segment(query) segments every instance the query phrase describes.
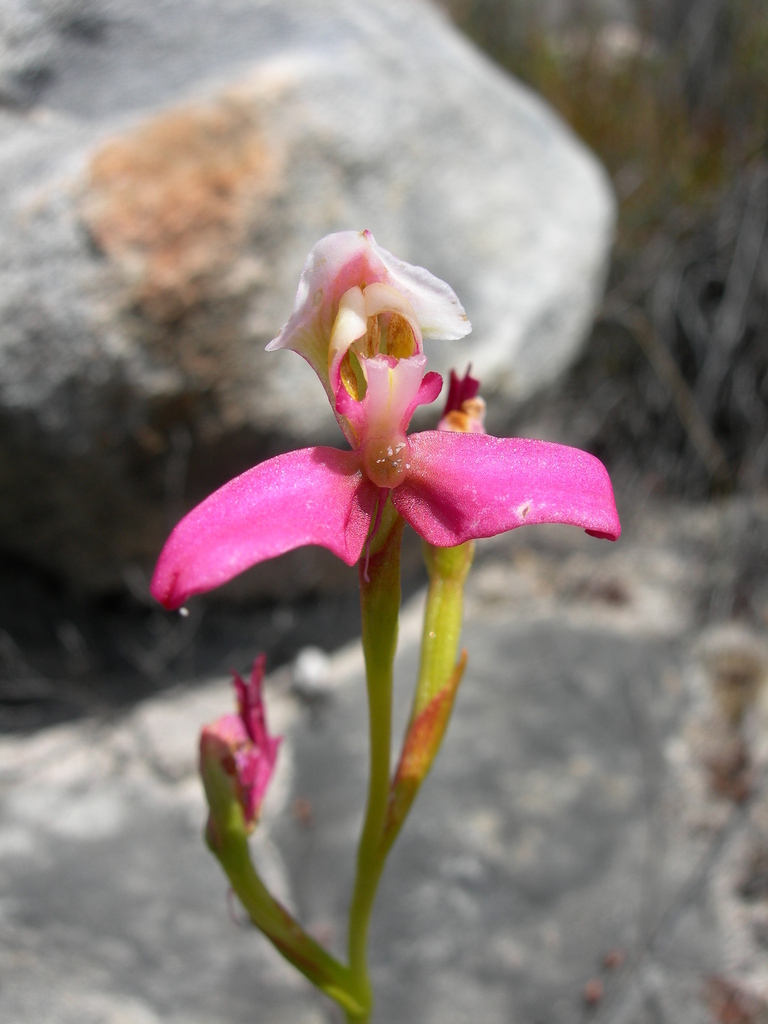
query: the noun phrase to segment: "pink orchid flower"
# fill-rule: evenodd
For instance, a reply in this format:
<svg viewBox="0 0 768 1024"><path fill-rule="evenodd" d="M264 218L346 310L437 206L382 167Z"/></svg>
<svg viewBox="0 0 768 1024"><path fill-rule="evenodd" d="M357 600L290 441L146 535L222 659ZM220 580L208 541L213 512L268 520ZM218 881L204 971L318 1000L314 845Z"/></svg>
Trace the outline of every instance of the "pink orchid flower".
<svg viewBox="0 0 768 1024"><path fill-rule="evenodd" d="M406 435L415 407L435 401L443 385L439 374L426 373L423 338L459 339L471 329L464 310L450 287L423 269L405 264L378 246L369 232L349 232L328 235L315 246L303 270L293 314L268 349L291 348L305 357L318 374L352 451L316 446L277 456L234 478L189 513L174 529L160 556L151 585L152 594L167 608L179 607L190 596L220 586L250 566L303 545L323 545L351 566L359 560L388 497L399 514L425 539L435 546L453 546L471 539L493 536L525 524L565 523L582 527L593 536L618 539L620 527L608 474L597 458L577 449L536 440L496 438L479 431L432 430Z"/></svg>
<svg viewBox="0 0 768 1024"><path fill-rule="evenodd" d="M265 711L261 693L266 661L266 656L262 653L254 662L249 683L245 683L237 673L233 673L233 680L237 696L238 714L225 715L203 728L200 740L200 754L203 771L207 759L218 761L233 781L238 799L242 808L246 826L250 831L258 820L264 795L273 771L281 738L270 736L267 729Z"/></svg>

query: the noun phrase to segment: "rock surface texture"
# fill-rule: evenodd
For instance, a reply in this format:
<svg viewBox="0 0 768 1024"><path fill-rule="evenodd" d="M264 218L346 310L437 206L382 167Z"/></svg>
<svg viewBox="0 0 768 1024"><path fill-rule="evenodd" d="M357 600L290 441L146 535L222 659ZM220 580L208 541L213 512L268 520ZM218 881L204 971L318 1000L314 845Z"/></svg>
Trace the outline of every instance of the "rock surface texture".
<svg viewBox="0 0 768 1024"><path fill-rule="evenodd" d="M643 526L613 547L576 534L529 528L482 552L469 586L465 640L471 657L444 748L393 853L374 915L371 962L378 1001L374 1020L448 1024L528 1022L626 1024L665 1020L677 1024L757 1024L765 1019L768 990L765 951L768 933L768 807L766 729L765 577L749 582L757 547L742 565L738 546L762 540L768 512L764 505L678 514L646 510ZM229 682L214 681L152 698L119 715L96 716L0 741L0 1020L40 1024L322 1024L339 1018L227 904L225 878L200 839L205 814L194 763L198 727L232 707ZM294 670L275 673L266 689L270 725L286 737L253 849L268 883L316 934L339 950L364 796L367 749L361 653L353 646L322 662L305 652ZM403 615L397 710L402 725L417 654L418 600ZM701 609L722 613L728 592L744 595L764 625L711 627Z"/></svg>
<svg viewBox="0 0 768 1024"><path fill-rule="evenodd" d="M576 354L600 290L613 224L613 200L600 167L539 99L492 66L431 7L413 0L349 0L109 2L105 0L15 1L0 11L0 230L4 239L0 258L0 530L5 548L92 592L120 587L126 572L149 568L170 525L196 501L236 472L284 448L338 437L322 392L298 356L262 351L290 312L304 257L319 236L339 228L369 227L383 246L449 280L466 307L475 329L469 343L435 346L429 354L437 370L471 361L491 400L516 401L553 379ZM268 591L287 573L262 573L260 586Z"/></svg>

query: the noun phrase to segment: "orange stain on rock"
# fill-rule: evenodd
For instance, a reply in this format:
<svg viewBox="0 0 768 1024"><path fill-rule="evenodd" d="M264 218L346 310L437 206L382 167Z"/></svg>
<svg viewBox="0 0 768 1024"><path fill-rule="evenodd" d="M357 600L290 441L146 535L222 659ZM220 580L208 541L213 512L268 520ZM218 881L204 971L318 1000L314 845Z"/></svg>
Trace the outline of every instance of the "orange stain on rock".
<svg viewBox="0 0 768 1024"><path fill-rule="evenodd" d="M209 297L241 251L255 207L275 191L280 161L264 142L257 123L255 100L246 96L226 95L216 100L167 111L138 127L135 131L105 143L90 161L88 190L82 208L82 216L98 249L118 263L131 285L132 296L145 314L158 323L167 323L179 319L187 310Z"/></svg>

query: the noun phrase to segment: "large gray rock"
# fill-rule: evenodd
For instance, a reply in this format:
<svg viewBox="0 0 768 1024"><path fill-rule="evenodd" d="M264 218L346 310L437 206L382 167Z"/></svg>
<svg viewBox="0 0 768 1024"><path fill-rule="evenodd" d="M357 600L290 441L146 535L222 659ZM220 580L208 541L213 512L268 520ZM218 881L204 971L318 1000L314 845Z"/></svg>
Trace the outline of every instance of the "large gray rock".
<svg viewBox="0 0 768 1024"><path fill-rule="evenodd" d="M186 508L237 471L283 448L339 437L321 389L297 355L262 351L290 311L302 262L315 240L332 229L369 227L382 245L448 280L460 296L475 327L472 340L432 347L436 369L472 362L489 398L508 401L528 396L564 369L579 348L601 287L615 209L600 167L538 98L489 64L428 5L407 0L358 4L335 0L248 3L195 0L117 4L105 0L17 1L0 14L0 87L7 106L0 114L0 472L0 530L3 546L92 591L114 588L134 567L149 568L170 525ZM261 574L267 588L288 572Z"/></svg>

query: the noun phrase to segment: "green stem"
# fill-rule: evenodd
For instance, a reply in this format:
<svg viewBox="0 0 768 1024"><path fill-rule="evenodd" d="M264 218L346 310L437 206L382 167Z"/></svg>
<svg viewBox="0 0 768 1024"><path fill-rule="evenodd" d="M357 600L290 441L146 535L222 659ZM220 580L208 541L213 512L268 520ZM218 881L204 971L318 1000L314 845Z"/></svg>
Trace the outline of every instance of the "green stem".
<svg viewBox="0 0 768 1024"><path fill-rule="evenodd" d="M396 778L390 783L390 757L393 667L396 648L400 599L400 553L404 523L387 501L379 528L370 542L370 551L360 569L363 650L365 658L369 707L370 775L366 812L358 852L356 877L350 909L348 947L349 967L342 964L310 937L264 886L252 864L242 810L231 775L214 751L211 757L201 756L201 771L210 809L206 838L250 918L283 955L317 987L344 1008L348 1024L369 1024L373 998L367 966L367 944L370 918L385 859L439 747L465 662L465 656L456 664L463 608L463 586L473 558L472 543L445 550L425 545L424 552L430 578L422 643L422 654L409 731Z"/></svg>
<svg viewBox="0 0 768 1024"><path fill-rule="evenodd" d="M382 844L389 798L393 665L396 646L400 600L400 552L404 522L385 509L385 517L391 521L383 523L376 537L382 539L369 557L367 567L361 563L360 575L363 649L365 658L369 707L370 771L367 805L358 853L357 870L350 911L348 951L352 993L366 1009L358 1015L347 1009L347 1020L356 1024L364 1024L368 1021L372 1003L372 993L367 966L367 940L371 913L386 854Z"/></svg>
<svg viewBox="0 0 768 1024"><path fill-rule="evenodd" d="M353 994L349 970L306 933L292 916L268 891L255 870L251 861L242 809L233 792L231 778L220 764L209 760L203 766L203 778L211 810L206 833L208 846L220 862L237 896L255 926L259 928L280 952L287 959L317 987L340 1004L347 1013L360 1013L363 1008Z"/></svg>

